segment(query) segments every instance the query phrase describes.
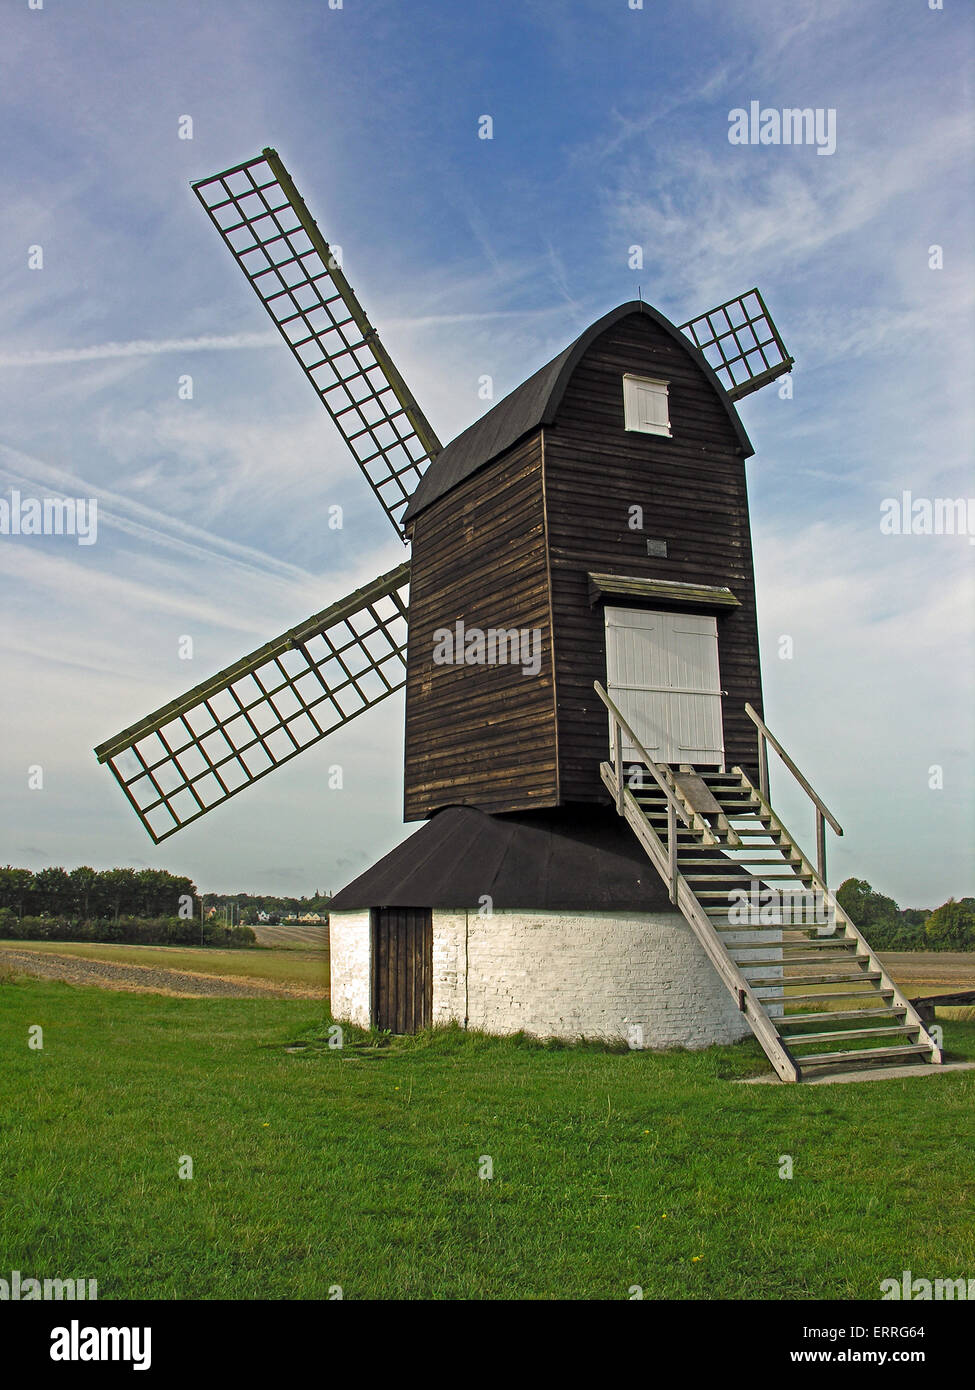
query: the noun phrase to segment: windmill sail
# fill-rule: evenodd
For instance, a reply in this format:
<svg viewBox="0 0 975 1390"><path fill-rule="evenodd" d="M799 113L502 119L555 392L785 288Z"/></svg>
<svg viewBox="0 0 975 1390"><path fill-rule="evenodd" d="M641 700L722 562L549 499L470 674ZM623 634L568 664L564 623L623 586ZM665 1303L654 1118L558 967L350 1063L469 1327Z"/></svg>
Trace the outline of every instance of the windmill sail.
<svg viewBox="0 0 975 1390"><path fill-rule="evenodd" d="M195 192L340 431L397 532L401 533L398 519L431 458L441 451L441 444L386 351L275 150L266 148L258 158L193 184Z"/></svg>
<svg viewBox="0 0 975 1390"><path fill-rule="evenodd" d="M95 749L98 762L108 764L153 840L157 844L387 697L405 684L408 561L285 633Z"/></svg>
<svg viewBox="0 0 975 1390"><path fill-rule="evenodd" d="M788 353L758 290L755 288L681 325L681 329L702 352L731 398L735 400L753 392L792 369L795 361Z"/></svg>

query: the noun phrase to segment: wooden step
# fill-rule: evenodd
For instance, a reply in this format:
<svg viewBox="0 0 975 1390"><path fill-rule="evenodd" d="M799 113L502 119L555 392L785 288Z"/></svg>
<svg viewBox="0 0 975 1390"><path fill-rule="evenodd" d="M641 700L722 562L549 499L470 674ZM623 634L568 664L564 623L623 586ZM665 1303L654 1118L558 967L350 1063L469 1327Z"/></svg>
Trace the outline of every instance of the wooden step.
<svg viewBox="0 0 975 1390"><path fill-rule="evenodd" d="M678 816L677 821L678 835L686 839L688 848L700 843L700 830L685 825ZM657 828L661 827L665 829L668 822L666 811L647 813L644 809L641 813L647 821Z"/></svg>
<svg viewBox="0 0 975 1390"><path fill-rule="evenodd" d="M784 958L781 963L785 965L804 967L816 965L836 965L838 961L837 953L827 954L820 956L810 955L804 958L798 957L792 959ZM838 960L840 964L870 964L871 957L867 954L857 954L849 958L849 962L841 956ZM803 984L810 978L805 975L793 975L789 977L790 983Z"/></svg>
<svg viewBox="0 0 975 1390"><path fill-rule="evenodd" d="M722 891L700 890L695 890L695 895L699 900L721 898L727 899L729 895L727 890ZM729 903L728 911L737 906L737 904Z"/></svg>
<svg viewBox="0 0 975 1390"><path fill-rule="evenodd" d="M645 819L656 826L666 826L668 822L668 816L666 810L659 811L655 810L648 811L641 807ZM687 826L677 817L678 834L693 837L694 842L698 839L700 832Z"/></svg>
<svg viewBox="0 0 975 1390"><path fill-rule="evenodd" d="M820 945L827 947L831 945L854 945L858 943L845 936L842 941L824 940L812 934L803 941L769 941L768 945L786 951L793 947L800 951L805 948L814 949ZM760 931L775 931L782 936L782 927L748 926L747 922L738 926L714 926L716 932L722 940L738 933L746 935ZM755 951L767 943L760 941L752 947L747 941L725 941L726 948L730 951ZM801 966L801 959L797 957L797 963ZM815 927L809 927L809 931L815 931ZM795 931L794 927L790 927L789 931Z"/></svg>
<svg viewBox="0 0 975 1390"><path fill-rule="evenodd" d="M803 964L808 958L808 952L834 948L834 957L842 953L841 948L859 948L859 944L853 938L822 938L811 936L800 940L777 940L771 944L784 952L795 951L800 952L795 958L795 964ZM744 926L742 931L776 932L781 937L782 928L770 925L750 927ZM758 949L763 943L753 946L745 941L727 944L727 949ZM733 926L721 929L722 935L729 934L736 930Z"/></svg>
<svg viewBox="0 0 975 1390"><path fill-rule="evenodd" d="M805 940L824 941L832 941L834 937L819 937L815 924L803 927L791 921L786 927L776 922L742 922L737 926L728 925L714 928L722 934L726 931L776 931L781 934L785 931L790 931L795 934L802 930L805 935ZM707 908L707 913L723 916L719 908ZM782 941L781 945L802 945L802 941ZM842 937L842 941L854 941L855 937Z"/></svg>
<svg viewBox="0 0 975 1390"><path fill-rule="evenodd" d="M762 882L771 881L791 881L797 883L803 883L807 879L812 883L813 877L810 873L802 874L797 871L787 873L764 873L753 876Z"/></svg>
<svg viewBox="0 0 975 1390"><path fill-rule="evenodd" d="M777 958L751 961L736 959L735 963L741 971L756 967L773 965L782 967L798 965L814 967L827 967L834 968L838 965L846 965L846 960L833 954L806 958L806 961L784 960ZM786 975L782 982L791 985L804 983L813 977L805 976ZM775 943L770 943L766 949L760 946L740 947L728 947L729 952L736 950L746 950L777 949ZM850 957L850 962L868 962L870 957Z"/></svg>
<svg viewBox="0 0 975 1390"><path fill-rule="evenodd" d="M878 1036L899 1035L919 1031L919 1025L905 1024L871 1028L843 1029L830 1032L820 1032L788 1037L786 1040L790 1050L801 1044Z"/></svg>
<svg viewBox="0 0 975 1390"><path fill-rule="evenodd" d="M795 941L787 940L780 942L783 951L794 950L802 951L811 949L840 948L856 948L860 945L855 938L843 937L838 938L813 936L813 937Z"/></svg>
<svg viewBox="0 0 975 1390"><path fill-rule="evenodd" d="M706 915L715 919L714 925L720 933L728 932L751 931L790 933L805 933L808 940L816 941L821 939L826 945L834 941L832 937L819 938L816 924L802 925L795 923L765 923L743 922L736 924L728 923L716 924L726 916L726 909L715 907L705 907ZM802 945L799 940L791 942L787 941L776 944L789 945ZM847 941L854 941L856 938L842 938Z"/></svg>
<svg viewBox="0 0 975 1390"><path fill-rule="evenodd" d="M791 846L786 842L753 845L747 844L729 844L723 841L719 847L723 854L737 854L743 857L738 862L749 863L754 862L758 863L765 862L780 864L784 862L793 862L798 866L802 863L799 857L789 861L781 859L760 860L757 855L768 852L778 851L780 855L791 855Z"/></svg>
<svg viewBox="0 0 975 1390"><path fill-rule="evenodd" d="M657 806L648 810L646 805L640 807L642 813L653 826L665 826L668 821L668 813L666 813L666 806L662 809ZM697 836L701 834L701 830L695 830L690 826L686 826L680 816L677 816L677 825L684 834Z"/></svg>
<svg viewBox="0 0 975 1390"><path fill-rule="evenodd" d="M756 858L743 861L730 861L735 867L742 868L754 865L773 865L781 867L785 861L781 857L777 858ZM678 856L679 866L697 866L714 865L721 862L720 859L710 858L684 858L679 852ZM723 854L727 847L723 846L717 853ZM734 848L746 848L744 847L730 847Z"/></svg>
<svg viewBox="0 0 975 1390"><path fill-rule="evenodd" d="M713 882L728 881L739 884L752 878L759 882L778 880L798 882L794 874L764 874L760 876L749 876L736 866L732 865L730 871L707 874L701 873L684 874L685 879L690 883L699 882Z"/></svg>
<svg viewBox="0 0 975 1390"><path fill-rule="evenodd" d="M774 1020L781 1036L784 1031L782 1025L786 1025L785 1032L800 1024L815 1024L843 1020L868 1020L876 1017L896 1015L906 1016L907 1011L904 1006L887 1005L879 1008L854 1010L831 1010L822 1012L791 1015L785 1015ZM820 995L816 998L822 998L827 996Z"/></svg>
<svg viewBox="0 0 975 1390"><path fill-rule="evenodd" d="M799 953L792 955L786 953L787 946L782 948L783 952L781 956L782 963L800 966L809 964L814 961L833 962L839 960L845 963L846 958L869 961L869 955L861 956L858 951L857 943L849 941L830 943L825 944L836 948L822 955L812 953L823 949L818 946L814 938L804 944L808 949L804 954L802 946L797 943L792 947Z"/></svg>
<svg viewBox="0 0 975 1390"><path fill-rule="evenodd" d="M760 985L766 983L778 985L797 985L830 984L856 981L870 982L882 979L881 972L858 972L816 975L789 978L773 977L768 979L750 980L749 985ZM799 997L803 996L791 996L786 999Z"/></svg>
<svg viewBox="0 0 975 1390"><path fill-rule="evenodd" d="M743 875L743 868L733 864L731 873L699 874L688 874L683 876L690 882L699 881L703 882L709 879L731 879L736 883L741 883ZM795 873L762 873L748 876L760 883L776 881L800 883L804 879Z"/></svg>
<svg viewBox="0 0 975 1390"><path fill-rule="evenodd" d="M641 813L648 822L657 827L667 827L668 817L666 810L660 811L648 811L641 807ZM688 839L688 848L699 841L700 832L684 825L678 816L677 822L678 834Z"/></svg>
<svg viewBox="0 0 975 1390"><path fill-rule="evenodd" d="M860 998L874 1000L881 998L888 1000L894 998L894 989L877 988L868 990L856 991L847 990L824 993L800 994L793 994L785 997L782 1001L786 1006L807 1000L813 1002L821 1002L828 999L856 999ZM863 976L856 976L857 980L868 978ZM782 1021L788 1020L791 1016L785 1015ZM791 1017L799 1018L799 1014Z"/></svg>
<svg viewBox="0 0 975 1390"><path fill-rule="evenodd" d="M803 883L806 877L812 882L812 874L784 873L756 873L749 876L759 883ZM736 865L730 865L731 873L687 873L683 875L689 883L702 883L709 878L733 878L734 883L740 883L744 872L744 865ZM784 867L781 862L778 867ZM681 860L679 855L676 860ZM676 867L681 867L679 862Z"/></svg>
<svg viewBox="0 0 975 1390"><path fill-rule="evenodd" d="M905 1058L925 1053L930 1055L932 1049L929 1044L917 1044L874 1049L860 1049L851 1051L806 1055L796 1059L802 1069L812 1066L847 1064L853 1062L863 1063L895 1058Z"/></svg>

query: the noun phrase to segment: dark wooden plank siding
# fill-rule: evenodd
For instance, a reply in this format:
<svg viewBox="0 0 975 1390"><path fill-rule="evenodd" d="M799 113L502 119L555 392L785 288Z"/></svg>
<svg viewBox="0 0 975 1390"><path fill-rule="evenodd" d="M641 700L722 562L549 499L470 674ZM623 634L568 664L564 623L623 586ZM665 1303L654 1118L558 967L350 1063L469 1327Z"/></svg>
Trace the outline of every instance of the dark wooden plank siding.
<svg viewBox="0 0 975 1390"><path fill-rule="evenodd" d="M558 804L551 625L540 436L535 433L419 515L413 533L408 660L404 800L405 820L418 819L447 804L473 805L490 812ZM467 629L518 628L541 633L541 665L538 675L523 675L520 665L436 665L433 660L435 630L452 627L459 618Z"/></svg>
<svg viewBox="0 0 975 1390"><path fill-rule="evenodd" d="M414 1033L430 1025L432 1018L432 913L429 909L387 908L373 911L373 1019L375 1027L397 1033Z"/></svg>
<svg viewBox="0 0 975 1390"><path fill-rule="evenodd" d="M742 606L717 616L725 746L728 765L755 763L755 732L742 707L747 699L761 711L761 689L753 571L744 465L739 444L717 395L696 363L660 328L642 315L619 321L589 347L572 376L555 423L544 430L543 441L555 645L560 791L562 801L605 799L597 763L607 755L607 722L591 683L606 680L605 635L602 605L590 605L587 572L593 570L730 587ZM625 372L668 379L672 438L624 430L621 378ZM668 541L668 558L650 558L645 551L648 537ZM643 530L629 528L630 507L643 507Z"/></svg>

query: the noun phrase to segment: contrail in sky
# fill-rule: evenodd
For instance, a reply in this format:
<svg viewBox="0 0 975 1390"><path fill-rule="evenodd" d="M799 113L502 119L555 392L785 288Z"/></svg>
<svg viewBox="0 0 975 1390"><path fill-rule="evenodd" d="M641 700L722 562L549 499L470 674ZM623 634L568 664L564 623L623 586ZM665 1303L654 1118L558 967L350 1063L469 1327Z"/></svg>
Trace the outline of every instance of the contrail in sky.
<svg viewBox="0 0 975 1390"><path fill-rule="evenodd" d="M276 331L241 333L223 336L209 335L193 338L157 340L135 340L121 343L113 342L85 347L27 351L12 353L0 351L0 367L25 367L73 363L94 360L129 358L178 352L233 350L263 348L277 345L283 340ZM448 314L386 320L383 326L387 328L413 327L418 328L503 318L531 318L541 311L496 311L484 313Z"/></svg>

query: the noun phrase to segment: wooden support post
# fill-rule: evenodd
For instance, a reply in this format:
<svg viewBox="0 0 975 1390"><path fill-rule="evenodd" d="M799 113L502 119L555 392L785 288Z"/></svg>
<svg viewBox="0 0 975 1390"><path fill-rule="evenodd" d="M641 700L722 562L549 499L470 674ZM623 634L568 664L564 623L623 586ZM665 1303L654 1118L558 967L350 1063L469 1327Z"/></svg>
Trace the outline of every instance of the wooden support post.
<svg viewBox="0 0 975 1390"><path fill-rule="evenodd" d="M827 885L826 856L826 829L824 816L817 806L816 811L817 866L819 875L824 885Z"/></svg>
<svg viewBox="0 0 975 1390"><path fill-rule="evenodd" d="M762 797L767 801L769 800L769 771L767 742L763 731L759 728L758 733L759 763L759 784Z"/></svg>
<svg viewBox="0 0 975 1390"><path fill-rule="evenodd" d="M616 781L616 805L617 813L622 816L624 808L624 787L622 757L622 733L620 723L613 717L613 758Z"/></svg>
<svg viewBox="0 0 975 1390"><path fill-rule="evenodd" d="M669 893L671 902L676 903L678 898L677 883L677 823L675 806L672 801L668 801L668 853Z"/></svg>

